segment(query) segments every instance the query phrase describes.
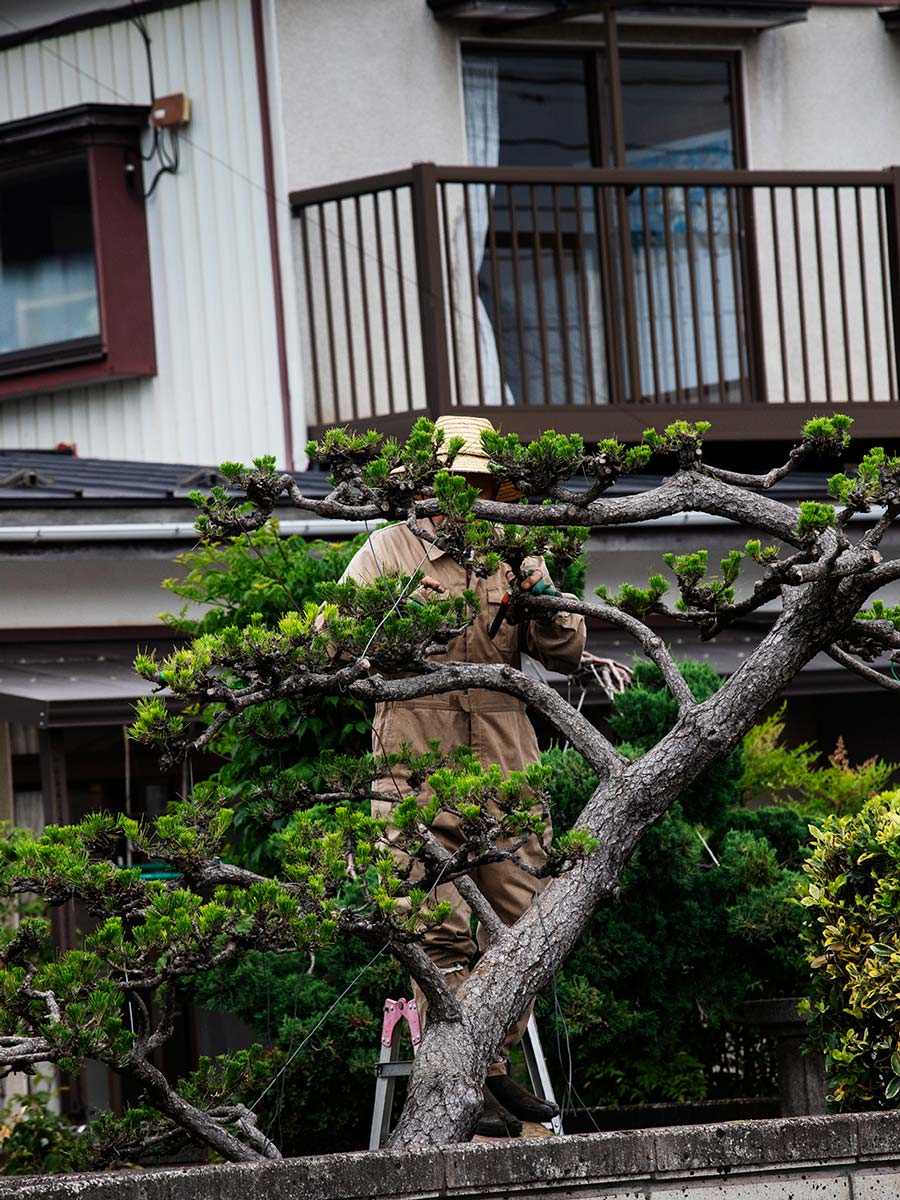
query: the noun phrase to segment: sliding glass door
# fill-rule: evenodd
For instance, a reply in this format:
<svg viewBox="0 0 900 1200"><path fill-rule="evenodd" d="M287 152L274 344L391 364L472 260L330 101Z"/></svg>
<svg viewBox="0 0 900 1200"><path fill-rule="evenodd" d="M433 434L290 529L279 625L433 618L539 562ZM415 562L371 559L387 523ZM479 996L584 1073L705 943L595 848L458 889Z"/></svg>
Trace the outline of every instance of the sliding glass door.
<svg viewBox="0 0 900 1200"><path fill-rule="evenodd" d="M476 306L478 385L485 404L576 405L654 399L726 401L739 394L742 371L740 334L742 273L736 258L739 214L725 189L600 188L566 183L567 168L613 165L608 70L602 53L540 50L486 51L467 50L462 64L469 166L538 167L554 172L547 182L469 187L464 210L450 216L466 234L466 252L456 250L454 304ZM737 165L731 61L727 58L623 52L619 63L620 165L644 169L697 168L731 169ZM474 374L462 374L459 403L473 403Z"/></svg>

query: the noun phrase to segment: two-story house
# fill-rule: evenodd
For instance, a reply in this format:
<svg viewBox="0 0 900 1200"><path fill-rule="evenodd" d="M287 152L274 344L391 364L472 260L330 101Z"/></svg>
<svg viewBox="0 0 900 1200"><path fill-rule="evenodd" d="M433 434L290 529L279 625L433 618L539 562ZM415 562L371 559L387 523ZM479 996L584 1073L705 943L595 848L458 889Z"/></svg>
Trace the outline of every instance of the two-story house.
<svg viewBox="0 0 900 1200"><path fill-rule="evenodd" d="M107 0L7 0L0 8L0 818L64 817L99 803L161 804L151 765L129 750L121 732L138 689L127 668L135 644L161 640L159 583L193 536L187 492L212 481L217 462L275 452L282 466L301 469L306 438L337 422L402 434L417 416L465 408L527 438L546 428L635 441L646 426L680 417L711 420L710 455L748 466L774 462L811 414L850 411L861 443L899 441L900 298L900 9L848 0ZM827 744L844 731L854 755L885 752L880 695L817 661L793 686L795 728ZM676 520L593 540L588 584L647 578L666 549L739 547L742 533L708 520ZM747 627L709 648L672 629L675 645L732 670L755 637ZM593 650L623 657L630 649L602 628L590 631ZM344 536L348 530L290 514L286 529ZM858 685L852 710L829 699Z"/></svg>

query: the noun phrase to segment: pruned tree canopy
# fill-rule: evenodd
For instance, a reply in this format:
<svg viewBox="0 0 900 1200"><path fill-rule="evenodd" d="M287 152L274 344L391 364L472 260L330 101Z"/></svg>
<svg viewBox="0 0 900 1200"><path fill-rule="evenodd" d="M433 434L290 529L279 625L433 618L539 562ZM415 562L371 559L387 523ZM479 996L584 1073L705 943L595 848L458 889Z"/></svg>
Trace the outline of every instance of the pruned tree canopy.
<svg viewBox="0 0 900 1200"><path fill-rule="evenodd" d="M227 962L251 947L287 953L351 935L388 949L416 979L430 1001L429 1022L393 1145L437 1145L467 1137L479 1108L484 1072L526 999L546 985L599 905L615 896L622 870L642 834L707 766L730 752L797 672L822 649L849 669L895 692L900 683L872 665L881 654L900 662L900 610L878 600L877 592L900 578L900 561L883 561L879 545L900 511L900 460L871 449L853 474L830 478L831 505L811 500L796 506L772 498L771 486L808 460L846 453L851 419L837 416L810 421L786 463L758 477L719 469L704 459L703 426L679 422L631 447L547 433L529 445L496 433L482 436L493 474L524 494L521 504L487 501L448 468L458 447L421 419L405 443L333 429L309 453L330 471L334 487L326 498L311 499L269 459L222 468L247 501L221 488L197 499L201 534L210 539L240 538L263 525L284 501L317 515L364 521L403 520L424 545L433 542L477 574L490 574L504 561L516 573L509 599L514 620L544 619L559 611L579 612L617 627L659 668L678 708L678 721L659 743L632 762L551 687L506 665L449 661L444 648L474 617L475 595L421 596L421 575L322 585L320 599L269 624L262 619L198 636L163 660L140 653L135 668L160 691L140 704L132 735L171 762L211 744L223 729L250 737L259 707L288 698L309 713L328 695L396 702L470 687L519 696L587 759L599 782L571 830L557 838L542 873L553 877L538 901L514 926L504 926L471 877L472 866L505 857L530 871L516 850L542 824L547 774L539 764L508 778L461 749L433 746L428 754L332 759L266 779L245 799L262 821L284 820L276 872L263 876L227 861L232 807L215 787L200 785L153 823L97 813L76 826L13 839L3 846L2 894L37 893L53 906L78 898L96 921L82 949L47 958L45 925L28 921L7 937L0 976L0 1063L6 1072L54 1062L71 1071L86 1057L105 1063L141 1085L147 1106L130 1114L127 1134L108 1125L93 1138L94 1159L111 1162L186 1136L235 1161L279 1153L244 1102L257 1065L252 1054L173 1086L152 1064L152 1054L172 1033L176 987L182 978ZM532 594L520 586L525 559L544 554L558 577L578 558L589 532L694 511L733 521L742 542L711 572L706 551L665 555L658 574L591 600ZM705 639L773 600L778 614L759 644L715 694L698 703L653 622L658 615L696 626ZM421 948L422 932L447 914L430 896L437 879L454 881L488 936L487 951L455 995ZM357 804L400 763L407 781L393 818L406 866L383 845L384 822L365 815ZM149 881L109 858L121 838L171 867L174 879ZM636 494L607 496L610 485L653 459L669 470L661 484ZM459 816L466 843L451 855L431 827L442 810ZM757 580L739 595L739 575L750 560ZM417 791L428 780L432 797L422 806Z"/></svg>

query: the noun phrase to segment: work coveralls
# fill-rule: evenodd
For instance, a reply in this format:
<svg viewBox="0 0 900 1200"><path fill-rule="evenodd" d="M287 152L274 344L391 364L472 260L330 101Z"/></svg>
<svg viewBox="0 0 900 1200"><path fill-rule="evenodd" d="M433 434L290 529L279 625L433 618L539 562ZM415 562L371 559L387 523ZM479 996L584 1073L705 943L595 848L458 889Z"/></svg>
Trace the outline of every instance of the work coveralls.
<svg viewBox="0 0 900 1200"><path fill-rule="evenodd" d="M442 585L451 596L471 587L481 603L477 617L437 660L509 664L519 669L523 650L551 670L569 675L578 668L585 642L585 624L581 614L557 614L547 622L529 621L514 626L504 621L493 640L487 635L506 590L506 564L486 580L470 573L437 546L418 539L404 523L378 529L349 563L344 575L366 584L380 575L411 575L419 568ZM482 689L469 689L406 701L377 704L373 726L373 754L397 753L404 742L416 753L425 753L430 740L438 739L445 753L459 746L470 747L482 765L498 764L505 775L540 761L538 743L523 702L504 693ZM424 948L455 990L467 976L477 947L471 936L471 912L452 883L442 883L434 891L432 900L451 902L450 916L424 934ZM546 881L536 880L509 861L489 864L474 871L472 877L504 923L512 924L525 912ZM386 796L372 803L372 816L389 819L406 781L402 769L394 768L393 776L376 781L375 789ZM463 843L458 818L441 811L432 827L439 840L451 853ZM542 840L533 835L518 853L522 860L536 867L544 863L551 832L548 824ZM500 1059L490 1067L488 1074L504 1074L508 1049L522 1039L531 1011L530 1005L510 1032ZM424 1013L424 998L416 987L417 1004ZM424 803L430 793L424 788L419 801ZM544 570L543 559L529 561Z"/></svg>

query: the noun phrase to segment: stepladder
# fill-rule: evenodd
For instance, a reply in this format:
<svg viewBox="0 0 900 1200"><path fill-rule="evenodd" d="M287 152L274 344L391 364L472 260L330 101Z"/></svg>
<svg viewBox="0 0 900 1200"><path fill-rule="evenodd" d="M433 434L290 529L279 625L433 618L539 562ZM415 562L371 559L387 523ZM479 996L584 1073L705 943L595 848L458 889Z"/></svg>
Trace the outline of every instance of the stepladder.
<svg viewBox="0 0 900 1200"><path fill-rule="evenodd" d="M375 1095L369 1145L370 1150L380 1149L389 1135L397 1079L410 1076L414 1059L400 1060L403 1023L407 1024L414 1057L421 1042L422 1034L421 1022L415 1000L402 998L385 1000L379 1050L379 1060L375 1067L376 1078ZM555 1102L554 1092L541 1045L534 1015L529 1020L522 1042L522 1048L532 1090L537 1097ZM558 1116L545 1124L556 1134L562 1133L562 1118Z"/></svg>

